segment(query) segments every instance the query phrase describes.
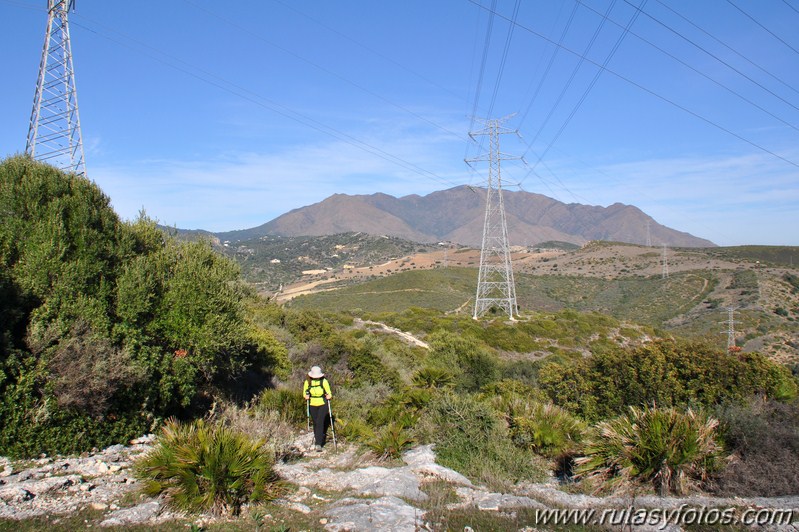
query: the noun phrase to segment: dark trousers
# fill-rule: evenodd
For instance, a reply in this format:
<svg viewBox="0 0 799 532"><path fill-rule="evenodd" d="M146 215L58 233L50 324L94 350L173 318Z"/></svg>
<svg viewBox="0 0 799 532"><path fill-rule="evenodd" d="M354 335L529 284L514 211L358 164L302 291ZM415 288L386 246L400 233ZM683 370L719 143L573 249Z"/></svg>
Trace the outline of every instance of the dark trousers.
<svg viewBox="0 0 799 532"><path fill-rule="evenodd" d="M324 446L326 442L326 433L330 422L328 405L326 404L319 406L309 406L309 410L310 416L313 421L315 444L317 445Z"/></svg>

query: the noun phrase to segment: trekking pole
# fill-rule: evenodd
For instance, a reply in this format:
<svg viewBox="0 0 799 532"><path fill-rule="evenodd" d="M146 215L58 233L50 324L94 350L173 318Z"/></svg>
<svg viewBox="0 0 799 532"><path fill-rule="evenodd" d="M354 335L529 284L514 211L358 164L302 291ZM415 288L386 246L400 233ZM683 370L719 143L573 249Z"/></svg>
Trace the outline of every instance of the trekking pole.
<svg viewBox="0 0 799 532"><path fill-rule="evenodd" d="M307 430L310 430L310 420L309 403L309 399L306 399L306 417L307 425L306 423Z"/></svg>
<svg viewBox="0 0 799 532"><path fill-rule="evenodd" d="M334 425L334 420L332 412L331 403L329 399L327 400L328 406L328 407L331 423L331 428L334 444L334 450L337 454L337 442Z"/></svg>

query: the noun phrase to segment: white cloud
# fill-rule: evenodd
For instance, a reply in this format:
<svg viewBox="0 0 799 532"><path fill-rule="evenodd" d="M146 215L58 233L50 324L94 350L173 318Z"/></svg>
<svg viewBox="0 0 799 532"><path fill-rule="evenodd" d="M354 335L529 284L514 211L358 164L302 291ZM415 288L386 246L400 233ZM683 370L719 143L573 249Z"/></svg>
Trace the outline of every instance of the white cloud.
<svg viewBox="0 0 799 532"><path fill-rule="evenodd" d="M399 196L414 193L426 193L463 183L463 173L441 164L440 138L405 137L391 141L370 138L368 152L354 145L339 141L294 147L275 153L231 153L216 155L206 160L145 160L119 165L95 166L90 175L112 199L113 206L124 219L132 219L142 209L162 223L183 228L200 228L216 231L248 228L264 223L292 209L318 202L335 193L366 194L381 192Z"/></svg>

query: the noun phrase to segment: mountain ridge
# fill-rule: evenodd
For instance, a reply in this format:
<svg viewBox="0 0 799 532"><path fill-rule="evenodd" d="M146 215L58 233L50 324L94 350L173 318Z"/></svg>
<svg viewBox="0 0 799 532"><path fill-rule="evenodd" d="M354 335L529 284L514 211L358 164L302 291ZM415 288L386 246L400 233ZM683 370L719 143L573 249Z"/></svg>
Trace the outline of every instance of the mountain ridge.
<svg viewBox="0 0 799 532"><path fill-rule="evenodd" d="M398 198L384 193L365 195L334 194L318 203L292 210L255 228L216 233L221 240L239 241L268 236L319 236L347 232L357 232L393 236L417 242L447 241L474 246L481 246L485 206L485 189L466 186L460 186L422 196L414 194ZM556 240L580 245L592 240L608 240L636 244L647 244L647 224L651 243L677 247L715 247L713 242L660 224L636 206L617 203L605 207L573 203L567 204L540 194L523 191L503 191L510 245L531 246L541 242Z"/></svg>

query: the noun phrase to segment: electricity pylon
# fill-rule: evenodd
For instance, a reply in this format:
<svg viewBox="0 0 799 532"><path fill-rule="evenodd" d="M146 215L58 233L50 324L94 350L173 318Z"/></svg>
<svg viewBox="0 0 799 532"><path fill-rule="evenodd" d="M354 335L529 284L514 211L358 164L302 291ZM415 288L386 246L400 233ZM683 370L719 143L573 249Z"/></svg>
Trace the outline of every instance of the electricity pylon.
<svg viewBox="0 0 799 532"><path fill-rule="evenodd" d="M668 257L667 250L667 244L663 243L662 246L662 278L665 279L669 277Z"/></svg>
<svg viewBox="0 0 799 532"><path fill-rule="evenodd" d="M473 318L476 319L493 307L504 310L512 321L518 314L515 286L508 239L508 233L502 194L501 161L521 158L506 156L500 152L499 139L501 134L517 133L500 126L505 119L487 119L482 130L469 133L470 137L488 135L490 147L488 157L482 156L465 162L489 161L489 170L486 194L486 207L478 279Z"/></svg>
<svg viewBox="0 0 799 532"><path fill-rule="evenodd" d="M48 20L26 146L26 154L33 158L50 164L60 169L80 175L86 175L85 160L81 133L68 22L68 11L74 8L74 0L47 0L48 8Z"/></svg>
<svg viewBox="0 0 799 532"><path fill-rule="evenodd" d="M727 334L727 349L730 350L736 347L735 340L735 327L734 312L738 308L730 306L725 309L728 313L728 320L721 323L726 323L728 327L726 331L722 331L721 334Z"/></svg>

